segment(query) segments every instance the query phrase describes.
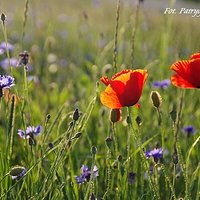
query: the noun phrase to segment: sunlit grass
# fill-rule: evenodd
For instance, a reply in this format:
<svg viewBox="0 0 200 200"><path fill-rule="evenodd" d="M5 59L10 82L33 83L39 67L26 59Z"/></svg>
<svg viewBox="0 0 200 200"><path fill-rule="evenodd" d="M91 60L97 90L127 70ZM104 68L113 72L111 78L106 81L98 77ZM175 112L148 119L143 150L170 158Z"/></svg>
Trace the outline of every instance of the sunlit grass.
<svg viewBox="0 0 200 200"><path fill-rule="evenodd" d="M110 78L113 74L113 48L115 43L116 27L116 11L117 1L73 1L38 1L29 1L27 21L23 28L25 2L21 1L15 2L15 6L10 1L0 2L1 12L6 14L5 26L1 27L1 33L5 32L9 43L14 44L14 50L8 54L0 55L0 62L7 57L19 59L19 54L26 50L30 53L28 68L21 66L6 69L0 68L1 75L8 74L15 78L15 86L10 89L9 93L0 98L0 189L0 199L7 199L107 199L198 199L200 190L199 173L199 125L198 120L200 115L199 106L198 90L186 90L181 101L182 90L171 85L166 89L156 89L152 87L152 82L158 80L169 79L171 75L170 65L179 59L188 59L192 53L199 51L199 19L188 16L171 16L163 15L162 11L150 11L141 3L139 13L138 24L134 42L134 60L131 55L133 44L132 36L135 25L136 5L130 1L125 2L121 1L119 19L117 41L117 70L142 68L148 69L148 77L140 101L140 109L133 107L122 109L122 120L112 125L109 119L110 110L100 103L100 94L105 88L100 81L101 76L106 75ZM37 145L29 145L29 141L18 136L18 129L26 130L29 125L35 126L42 125L42 133L34 137ZM76 183L75 176L81 175L81 167L85 163L91 170L96 165L98 169L99 176L80 185ZM163 147L163 160L157 163L152 159L146 159L144 152L157 147ZM154 108L150 99L151 90L157 90L163 99L159 109ZM27 169L24 177L18 180L12 180L11 175L16 171L16 165ZM180 159L177 165L173 159L176 128L179 135L177 147ZM196 134L187 137L182 131L182 126L193 125L196 129ZM78 119L74 118L74 113L77 108L79 112ZM0 33L0 42L5 41L5 35ZM154 165L153 174L149 169ZM174 115L178 116L176 121L173 120ZM30 81L29 76L36 77ZM24 27L24 39L22 37ZM18 95L12 98L12 94Z"/></svg>

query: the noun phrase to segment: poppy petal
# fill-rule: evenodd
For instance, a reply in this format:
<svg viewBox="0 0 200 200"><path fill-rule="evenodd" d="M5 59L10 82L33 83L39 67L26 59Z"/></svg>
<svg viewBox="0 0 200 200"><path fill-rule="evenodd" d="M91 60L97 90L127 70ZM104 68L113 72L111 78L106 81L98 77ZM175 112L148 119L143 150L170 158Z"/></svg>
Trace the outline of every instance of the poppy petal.
<svg viewBox="0 0 200 200"><path fill-rule="evenodd" d="M200 53L197 53L193 54L190 58L190 60L195 59L200 59Z"/></svg>
<svg viewBox="0 0 200 200"><path fill-rule="evenodd" d="M174 86L184 88L193 89L191 88L196 88L196 87L192 85L187 81L177 74L176 74L172 76L171 77L171 81Z"/></svg>
<svg viewBox="0 0 200 200"><path fill-rule="evenodd" d="M109 108L113 109L117 108L121 108L123 107L120 101L119 100L119 99L116 92L110 87L112 86L108 86L105 91L101 93L100 97L101 103Z"/></svg>
<svg viewBox="0 0 200 200"><path fill-rule="evenodd" d="M200 86L200 59L194 59L190 61L190 73L192 78L191 81L192 85L196 86L198 89Z"/></svg>
<svg viewBox="0 0 200 200"><path fill-rule="evenodd" d="M102 76L104 77L100 77L102 78L100 79L102 83L104 83L107 87L109 85L110 81L107 76Z"/></svg>

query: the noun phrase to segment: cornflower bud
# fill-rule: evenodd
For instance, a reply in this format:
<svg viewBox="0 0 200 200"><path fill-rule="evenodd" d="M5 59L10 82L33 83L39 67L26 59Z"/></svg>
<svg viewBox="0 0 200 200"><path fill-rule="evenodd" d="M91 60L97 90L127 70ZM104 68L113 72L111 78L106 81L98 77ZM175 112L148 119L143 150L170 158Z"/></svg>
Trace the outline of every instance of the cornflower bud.
<svg viewBox="0 0 200 200"><path fill-rule="evenodd" d="M76 121L78 120L80 116L79 111L79 110L80 109L76 108L73 114L73 120Z"/></svg>

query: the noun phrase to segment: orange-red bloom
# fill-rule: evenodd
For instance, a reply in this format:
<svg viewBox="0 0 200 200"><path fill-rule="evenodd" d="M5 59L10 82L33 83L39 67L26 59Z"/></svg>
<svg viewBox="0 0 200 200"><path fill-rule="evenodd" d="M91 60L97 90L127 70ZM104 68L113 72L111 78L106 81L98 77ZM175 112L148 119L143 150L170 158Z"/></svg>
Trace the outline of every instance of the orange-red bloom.
<svg viewBox="0 0 200 200"><path fill-rule="evenodd" d="M171 66L171 69L175 71L176 72L171 78L171 80L172 84L178 87L185 88L190 88L188 89L195 88L200 88L200 53L194 53L189 60L184 60L178 61Z"/></svg>
<svg viewBox="0 0 200 200"><path fill-rule="evenodd" d="M110 80L106 77L102 77L101 80L107 87L104 92L101 93L101 95L100 99L102 103L103 104L109 108L113 109L120 108L127 106L131 106L137 104L141 96L144 84L146 79L148 75L146 70L140 70L142 69L134 70L126 69L114 75Z"/></svg>

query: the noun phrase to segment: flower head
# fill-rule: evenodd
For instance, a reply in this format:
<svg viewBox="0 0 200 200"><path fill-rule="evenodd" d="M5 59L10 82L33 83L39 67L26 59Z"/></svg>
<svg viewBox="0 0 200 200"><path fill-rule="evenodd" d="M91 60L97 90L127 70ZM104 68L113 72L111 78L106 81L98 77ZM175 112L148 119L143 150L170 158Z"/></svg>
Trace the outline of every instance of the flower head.
<svg viewBox="0 0 200 200"><path fill-rule="evenodd" d="M188 137L191 135L196 133L196 130L193 126L189 125L190 126L186 126L182 128L182 132L187 134Z"/></svg>
<svg viewBox="0 0 200 200"><path fill-rule="evenodd" d="M75 176L75 178L78 184L81 184L85 182L90 180L91 175L92 175L92 179L96 178L98 175L98 169L96 165L94 167L92 171L87 167L89 166L84 165L83 164L81 168L82 172L80 176Z"/></svg>
<svg viewBox="0 0 200 200"><path fill-rule="evenodd" d="M156 88L165 89L169 87L171 83L169 79L164 79L166 80L159 81L155 81L152 83L152 87Z"/></svg>
<svg viewBox="0 0 200 200"><path fill-rule="evenodd" d="M159 159L162 159L163 155L163 149L161 148L155 148L152 150L148 150L145 154L146 157L148 158L153 157L155 162L158 162Z"/></svg>
<svg viewBox="0 0 200 200"><path fill-rule="evenodd" d="M29 143L29 145L36 145L36 141L34 137L38 135L41 131L42 127L39 125L35 127L33 126L28 126L26 129L26 131L19 129L18 130L18 134L21 138L26 139L28 139Z"/></svg>
<svg viewBox="0 0 200 200"><path fill-rule="evenodd" d="M4 76L0 75L0 89L2 90L4 88L9 88L15 85L14 84L13 81L14 83L14 78L8 75L2 75Z"/></svg>
<svg viewBox="0 0 200 200"><path fill-rule="evenodd" d="M127 69L117 73L110 79L109 79L105 76L101 78L101 80L107 87L104 92L101 93L101 95L100 99L102 104L103 104L109 108L113 109L120 108L127 106L132 106L138 103L139 99L140 99L145 81L148 75L146 70L140 70L142 69L133 70Z"/></svg>
<svg viewBox="0 0 200 200"><path fill-rule="evenodd" d="M18 134L21 138L25 139L29 139L33 137L38 135L41 131L41 128L43 128L39 125L35 127L33 126L28 126L26 129L26 131L19 129L18 130Z"/></svg>
<svg viewBox="0 0 200 200"><path fill-rule="evenodd" d="M173 85L178 87L190 89L195 88L200 88L200 53L194 53L189 60L182 60L178 61L171 66L171 69L176 72L171 78L171 81Z"/></svg>
<svg viewBox="0 0 200 200"><path fill-rule="evenodd" d="M0 55L4 54L6 51L7 48L9 52L13 50L13 45L9 43L3 42L1 42L0 45Z"/></svg>
<svg viewBox="0 0 200 200"><path fill-rule="evenodd" d="M17 67L18 63L18 60L15 58L10 58L10 60L7 58L6 58L0 62L0 66L4 69L6 69L10 66L9 65L12 67Z"/></svg>

